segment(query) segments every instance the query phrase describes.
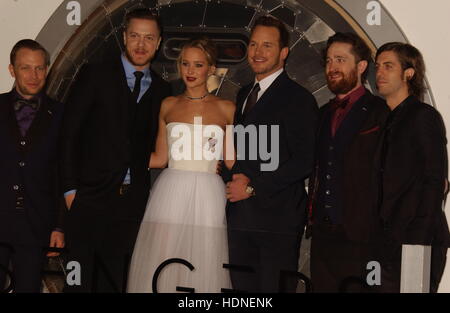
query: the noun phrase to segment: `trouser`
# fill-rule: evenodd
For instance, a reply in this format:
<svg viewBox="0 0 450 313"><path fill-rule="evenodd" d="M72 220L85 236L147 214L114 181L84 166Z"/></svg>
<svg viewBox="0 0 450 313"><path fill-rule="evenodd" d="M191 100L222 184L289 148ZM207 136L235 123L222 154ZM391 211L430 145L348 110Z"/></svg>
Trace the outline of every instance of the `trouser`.
<svg viewBox="0 0 450 313"><path fill-rule="evenodd" d="M111 293L126 292L128 270L141 220L141 213L131 214L129 212L138 212L134 205L128 192L121 192L120 196L111 201L107 211L90 214L82 205L73 207L69 212L68 221L67 247L68 251L67 262L76 261L80 265L81 271L80 275L81 279L80 284L74 279L66 282L65 292L106 292Z"/></svg>
<svg viewBox="0 0 450 313"><path fill-rule="evenodd" d="M243 270L235 269L231 269L230 273L233 289L242 292L254 292L259 293L272 292L295 292L298 279L295 275L297 271L300 246L302 234L287 234L263 231L254 231L238 230L229 228L228 233L229 255L229 263L233 265L244 266Z"/></svg>
<svg viewBox="0 0 450 313"><path fill-rule="evenodd" d="M335 225L324 223L313 224L311 248L311 278L314 292L326 293L349 292L369 292L374 291L367 283L367 276L370 272L366 269L368 262L375 260L374 255L375 251L373 245L349 241L346 237L344 229L342 225Z"/></svg>
<svg viewBox="0 0 450 313"><path fill-rule="evenodd" d="M45 258L45 254L42 248L37 245L15 244L4 244L0 243L0 292L5 291L9 286L5 286L7 282L7 277L9 277L10 283L12 283L13 292L18 293L40 293L41 287L42 270ZM7 273L10 265L12 270L11 273Z"/></svg>

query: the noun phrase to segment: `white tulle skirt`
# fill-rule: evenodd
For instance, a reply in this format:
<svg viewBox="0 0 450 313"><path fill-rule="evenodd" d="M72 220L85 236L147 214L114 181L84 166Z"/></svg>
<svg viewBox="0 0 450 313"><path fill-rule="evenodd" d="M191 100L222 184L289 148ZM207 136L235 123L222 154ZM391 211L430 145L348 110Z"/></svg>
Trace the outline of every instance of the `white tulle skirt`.
<svg viewBox="0 0 450 313"><path fill-rule="evenodd" d="M192 271L186 266L178 263L174 263L164 266L160 272L157 281L157 292L177 292L176 287L194 288L196 293L207 292L216 293L231 286L228 270L223 269L223 264L228 262L228 254L225 211L226 200L224 183L217 174L171 169L166 169L161 173L153 187L139 233L131 262L128 283L128 292L153 292L152 283L157 268L166 260L176 258L186 260L196 268Z"/></svg>

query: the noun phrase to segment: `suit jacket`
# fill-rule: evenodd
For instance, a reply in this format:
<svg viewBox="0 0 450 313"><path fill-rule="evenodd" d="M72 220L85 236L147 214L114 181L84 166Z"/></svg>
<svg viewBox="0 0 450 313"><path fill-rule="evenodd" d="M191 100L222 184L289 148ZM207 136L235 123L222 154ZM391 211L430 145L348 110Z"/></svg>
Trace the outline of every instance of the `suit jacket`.
<svg viewBox="0 0 450 313"><path fill-rule="evenodd" d="M235 116L235 126L256 127L257 138L246 140L245 145L245 152L237 150L238 159L230 172L225 168L223 175L225 182L230 181L233 174L242 173L249 177L252 185L255 189L256 195L242 201L227 204L227 215L228 227L232 229L257 230L271 231L281 233L297 233L303 230L305 222L305 213L306 195L304 181L309 175L312 170L316 124L318 109L315 99L310 92L289 78L284 70L265 92L245 118L242 115L242 108L246 98L251 90L252 84L241 89L237 96L237 108ZM266 151L278 152L279 163L277 169L270 171L261 171L261 165L270 162L263 160L260 150ZM258 149L258 154L253 161L249 155L252 146ZM279 126L279 136L271 139L271 131L275 130L274 126ZM263 137L265 124L267 127L267 136Z"/></svg>
<svg viewBox="0 0 450 313"><path fill-rule="evenodd" d="M51 231L57 228L63 228L63 212L62 199L59 187L59 164L58 160L59 154L60 132L63 110L63 106L57 102L44 95L38 113L24 138L20 133L13 106L13 92L0 94L0 146L2 150L0 157L0 240L15 243L31 243L48 246ZM22 209L16 208L18 195L24 198Z"/></svg>
<svg viewBox="0 0 450 313"><path fill-rule="evenodd" d="M381 136L383 126L390 110L382 99L373 95L367 90L365 94L356 102L336 132L336 137L348 127L347 122L351 119L357 127L357 131L352 133L352 138L345 138L345 145L337 165L341 169L340 181L336 181L337 188L340 188L342 223L348 239L359 242L368 242L376 239L376 233L379 229L379 219L376 212L377 198L377 173L375 167L375 155ZM314 213L316 209L318 192L320 188L319 177L320 170L316 156L315 169L309 181L309 188L310 198L308 207L311 224L320 222L315 219ZM318 132L318 138L325 127L324 122L329 120L333 111L330 102L321 108ZM318 146L315 151L320 151Z"/></svg>
<svg viewBox="0 0 450 313"><path fill-rule="evenodd" d="M442 204L444 199L444 182L447 177L447 157L445 128L441 116L433 107L410 96L395 109L391 114L384 133L384 142L379 145L377 166L380 171L379 213L383 222L384 229L394 241L403 244L436 245L448 245L450 236Z"/></svg>
<svg viewBox="0 0 450 313"><path fill-rule="evenodd" d="M86 65L80 74L67 101L67 108L64 120L62 153L63 167L63 187L65 192L76 188L77 192L73 205L78 209L89 207L90 212L106 211L109 202L118 191L126 175L129 167L131 171L131 198L134 205L130 209L130 215L138 217L143 214L150 187L150 173L148 167L150 155L155 145L161 100L170 95L170 86L155 73L151 71L152 83L138 104L132 103L131 92L127 84L125 72L119 54L114 60L94 65Z"/></svg>

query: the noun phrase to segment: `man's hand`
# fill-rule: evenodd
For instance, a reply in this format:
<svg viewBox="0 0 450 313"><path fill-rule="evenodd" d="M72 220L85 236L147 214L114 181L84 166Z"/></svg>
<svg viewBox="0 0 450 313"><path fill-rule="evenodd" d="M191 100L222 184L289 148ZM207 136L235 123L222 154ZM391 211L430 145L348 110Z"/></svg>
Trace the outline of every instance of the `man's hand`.
<svg viewBox="0 0 450 313"><path fill-rule="evenodd" d="M234 174L232 178L234 179L232 181L227 183L226 188L226 195L227 199L231 202L236 202L247 199L251 196L246 191L247 186L251 182L249 178L243 174Z"/></svg>
<svg viewBox="0 0 450 313"><path fill-rule="evenodd" d="M70 211L73 202L76 195L76 193L71 194L65 196L65 202L68 210L69 209Z"/></svg>
<svg viewBox="0 0 450 313"><path fill-rule="evenodd" d="M56 248L65 248L64 233L57 231L53 231L51 234L50 243L49 247ZM56 252L48 252L47 255L49 257L55 257L60 255L60 253Z"/></svg>
<svg viewBox="0 0 450 313"><path fill-rule="evenodd" d="M222 171L223 161L218 161L217 163L216 170L216 174L220 176Z"/></svg>

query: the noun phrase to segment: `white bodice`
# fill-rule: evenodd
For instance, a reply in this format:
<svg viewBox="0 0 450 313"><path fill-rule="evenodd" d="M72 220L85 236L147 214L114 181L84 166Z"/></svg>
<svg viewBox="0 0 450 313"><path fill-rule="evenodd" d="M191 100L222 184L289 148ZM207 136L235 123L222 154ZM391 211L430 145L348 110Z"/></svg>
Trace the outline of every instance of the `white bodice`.
<svg viewBox="0 0 450 313"><path fill-rule="evenodd" d="M168 167L172 169L212 173L216 173L217 162L222 159L224 130L218 125L206 125L175 122L167 123L167 136L169 159Z"/></svg>

